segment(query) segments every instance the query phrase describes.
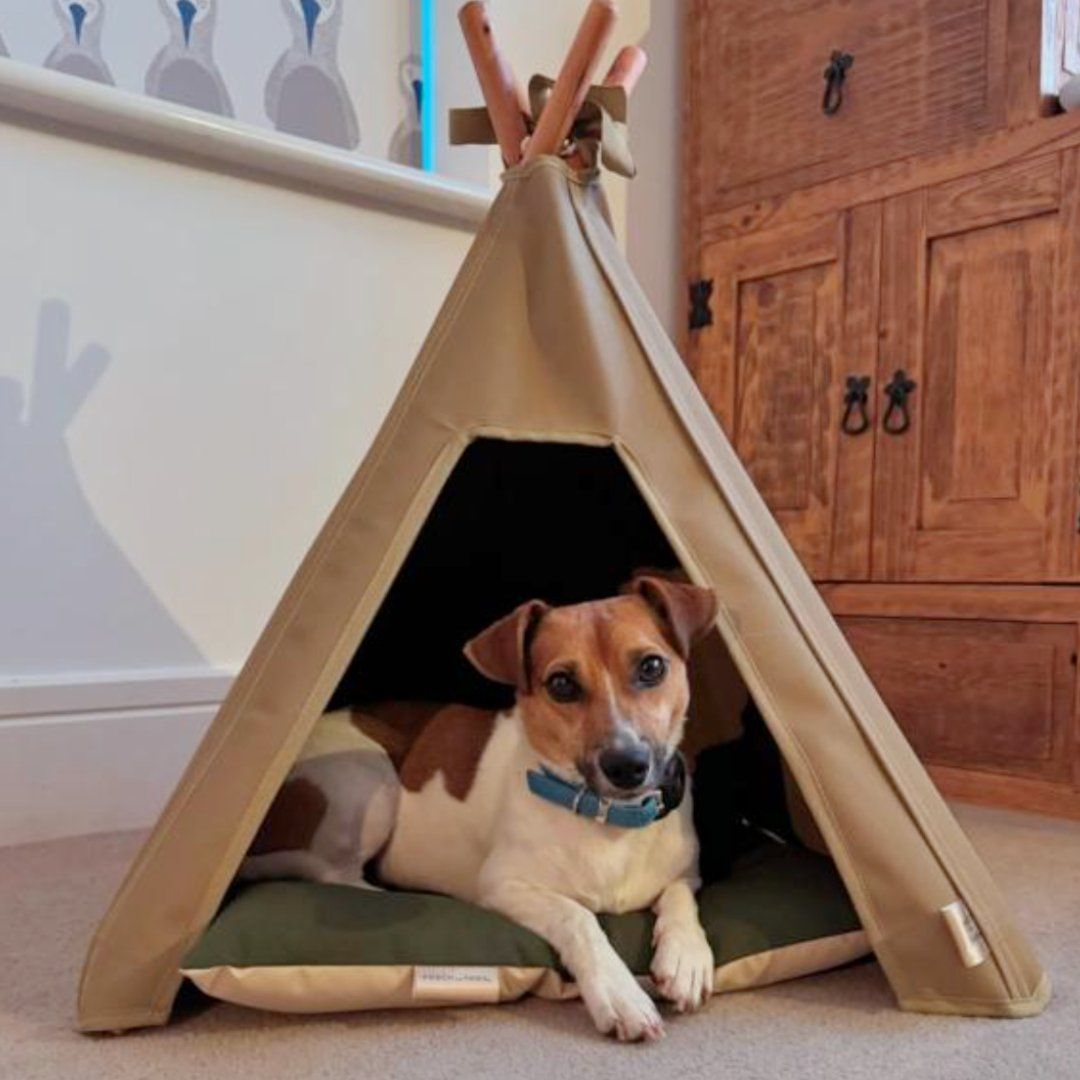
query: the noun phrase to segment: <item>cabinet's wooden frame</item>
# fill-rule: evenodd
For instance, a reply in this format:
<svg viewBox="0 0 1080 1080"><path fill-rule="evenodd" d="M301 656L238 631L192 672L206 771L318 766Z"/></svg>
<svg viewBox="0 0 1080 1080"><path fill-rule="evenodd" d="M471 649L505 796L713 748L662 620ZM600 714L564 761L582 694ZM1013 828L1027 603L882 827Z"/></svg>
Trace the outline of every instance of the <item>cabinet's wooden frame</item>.
<svg viewBox="0 0 1080 1080"><path fill-rule="evenodd" d="M1038 155L1067 150L1080 146L1080 112L1066 113L993 134L963 140L947 150L914 158L906 158L785 194L718 211L699 209L696 229L687 228L688 241L699 248L724 240L869 202L884 200ZM688 204L698 206L700 192L688 192Z"/></svg>

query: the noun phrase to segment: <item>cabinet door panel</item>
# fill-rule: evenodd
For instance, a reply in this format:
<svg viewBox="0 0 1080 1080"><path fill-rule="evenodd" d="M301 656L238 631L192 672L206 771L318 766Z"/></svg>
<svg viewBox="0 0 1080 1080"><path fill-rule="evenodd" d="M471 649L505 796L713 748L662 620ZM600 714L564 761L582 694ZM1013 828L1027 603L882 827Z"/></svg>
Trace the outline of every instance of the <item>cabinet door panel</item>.
<svg viewBox="0 0 1080 1080"><path fill-rule="evenodd" d="M695 114L695 156L702 161L702 204L707 210L737 205L894 159L948 145L959 136L1002 126L1007 112L1006 65L1010 33L1019 32L1028 48L1037 48L1037 35L1012 25L1007 0L789 0L781 5L752 0L696 0L690 25L691 112ZM833 116L823 113L824 70L837 49L851 54L855 59L845 79L843 104Z"/></svg>
<svg viewBox="0 0 1080 1080"><path fill-rule="evenodd" d="M813 577L865 578L869 568L869 530L873 435L845 436L840 433L846 373L872 375L876 342L877 269L879 261L880 209L875 205L712 246L705 253L705 274L713 279L714 325L697 334L691 359L697 379L757 486Z"/></svg>
<svg viewBox="0 0 1080 1080"><path fill-rule="evenodd" d="M1077 313L1067 294L1076 259L1075 194L1059 183L1060 157L1052 156L893 200L885 207L882 334L878 381L884 386L900 368L915 382L910 430L898 435L878 431L873 576L879 580L970 581L1050 580L1070 577L1075 465L1075 366L1071 352Z"/></svg>
<svg viewBox="0 0 1080 1080"><path fill-rule="evenodd" d="M828 406L826 400L834 366L833 352L838 312L838 269L835 261L739 283L735 302L738 322L735 355L736 386L733 419L733 444L762 494L775 512L788 514L791 525L804 534L804 543L827 532L827 523L820 520L828 509L827 475L833 440L826 433ZM803 522L792 521L790 515L802 515Z"/></svg>
<svg viewBox="0 0 1080 1080"><path fill-rule="evenodd" d="M1075 684L1076 625L921 618L840 617L841 626L893 714L923 761L971 769L997 771L1064 782L1072 779L1072 719Z"/></svg>
<svg viewBox="0 0 1080 1080"><path fill-rule="evenodd" d="M921 529L926 532L1002 531L1031 533L1036 547L1043 542L1047 512L1047 439L1050 405L1046 391L1052 359L1051 324L1055 250L1058 228L1055 214L935 239L929 244L928 317L924 363L924 417L920 503Z"/></svg>

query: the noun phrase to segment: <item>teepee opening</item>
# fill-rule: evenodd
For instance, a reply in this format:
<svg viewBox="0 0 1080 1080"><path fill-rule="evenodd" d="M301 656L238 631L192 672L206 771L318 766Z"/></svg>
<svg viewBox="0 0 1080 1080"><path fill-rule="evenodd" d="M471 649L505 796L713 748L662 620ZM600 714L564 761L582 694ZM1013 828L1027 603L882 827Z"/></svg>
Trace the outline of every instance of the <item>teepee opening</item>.
<svg viewBox="0 0 1080 1080"><path fill-rule="evenodd" d="M613 447L570 443L478 438L466 448L436 500L367 633L331 699L330 707L356 706L385 699L446 702L501 708L513 702L509 690L483 678L464 658L461 647L471 637L527 599L540 598L555 606L614 595L639 567L674 569L679 562Z"/></svg>
<svg viewBox="0 0 1080 1080"><path fill-rule="evenodd" d="M512 704L512 692L481 677L462 656L462 644L491 622L533 596L559 606L613 595L640 568L679 573L679 559L616 450L608 445L481 438L469 444L444 485L327 707L356 709L383 701L426 701L502 709ZM698 644L691 661L694 698L684 749L690 763L703 881L700 910L717 955L720 989L746 988L834 966L868 953L868 944L846 890L717 631ZM424 1002L415 971L447 964L469 971L498 967L499 1001L526 992L565 993L557 959L545 943L497 915L449 898L392 890L380 893L295 879L238 885L183 965L186 976L211 995L259 1007L301 1009L366 1008L395 1003L407 981L413 1001ZM607 932L638 975L649 972L651 915L641 912L602 918ZM385 986L388 966L400 971L389 998ZM297 997L301 968L308 988Z"/></svg>

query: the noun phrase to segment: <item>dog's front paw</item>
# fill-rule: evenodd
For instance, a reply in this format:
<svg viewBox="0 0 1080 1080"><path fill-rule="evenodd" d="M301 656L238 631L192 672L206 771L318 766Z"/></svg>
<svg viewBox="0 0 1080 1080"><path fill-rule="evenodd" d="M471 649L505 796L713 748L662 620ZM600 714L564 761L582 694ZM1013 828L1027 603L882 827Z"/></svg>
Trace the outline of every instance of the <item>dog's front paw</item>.
<svg viewBox="0 0 1080 1080"><path fill-rule="evenodd" d="M623 1042L654 1041L664 1037L664 1025L654 1002L626 968L619 971L603 972L580 982L582 997L598 1031L604 1034L612 1034Z"/></svg>
<svg viewBox="0 0 1080 1080"><path fill-rule="evenodd" d="M704 932L698 927L677 926L658 930L654 937L654 955L651 967L651 975L661 995L673 1003L679 1012L693 1012L702 1006L713 992L714 958Z"/></svg>

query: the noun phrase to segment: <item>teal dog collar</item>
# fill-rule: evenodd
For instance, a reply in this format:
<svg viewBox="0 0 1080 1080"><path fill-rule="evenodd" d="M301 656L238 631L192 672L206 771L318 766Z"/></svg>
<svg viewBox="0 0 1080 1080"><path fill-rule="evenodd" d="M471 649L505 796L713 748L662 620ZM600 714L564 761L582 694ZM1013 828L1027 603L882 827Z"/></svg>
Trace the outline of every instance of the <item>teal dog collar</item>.
<svg viewBox="0 0 1080 1080"><path fill-rule="evenodd" d="M603 798L583 784L573 784L542 767L527 772L527 782L530 791L542 799L570 810L578 815L621 828L643 828L668 813L660 790L651 791L630 800Z"/></svg>

